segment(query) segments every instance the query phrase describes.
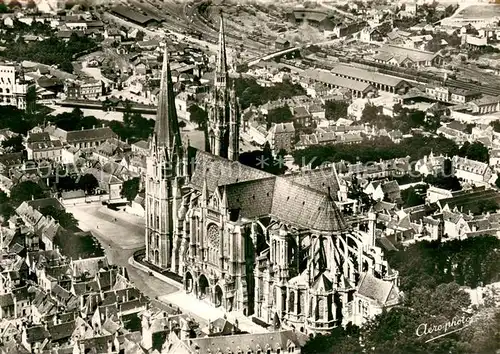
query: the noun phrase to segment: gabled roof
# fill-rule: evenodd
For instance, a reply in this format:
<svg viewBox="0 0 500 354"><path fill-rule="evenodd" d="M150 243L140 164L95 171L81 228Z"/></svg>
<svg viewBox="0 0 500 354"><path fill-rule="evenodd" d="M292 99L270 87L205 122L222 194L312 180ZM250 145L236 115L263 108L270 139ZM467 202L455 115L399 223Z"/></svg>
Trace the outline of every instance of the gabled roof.
<svg viewBox="0 0 500 354"><path fill-rule="evenodd" d="M365 273L361 280L359 284L358 290L358 294L376 301L380 305L384 305L387 301L397 299L397 291L395 292L393 291L394 285L389 281L385 281L377 278L370 273ZM392 296L396 293L396 297Z"/></svg>
<svg viewBox="0 0 500 354"><path fill-rule="evenodd" d="M67 142L71 144L74 143L90 141L97 140L105 140L111 138L115 138L118 136L108 127L103 127L99 128L73 131L67 132L66 138Z"/></svg>
<svg viewBox="0 0 500 354"><path fill-rule="evenodd" d="M245 353L250 352L257 353L258 349L264 352L268 348L275 353L279 349L285 353L290 344L299 349L302 343L299 338L300 334L297 331L288 330L284 331L259 333L242 334L229 336L223 336L196 338L184 341L190 345L192 351L201 354L213 353L215 348L224 348L224 352L231 352L236 353L241 352Z"/></svg>

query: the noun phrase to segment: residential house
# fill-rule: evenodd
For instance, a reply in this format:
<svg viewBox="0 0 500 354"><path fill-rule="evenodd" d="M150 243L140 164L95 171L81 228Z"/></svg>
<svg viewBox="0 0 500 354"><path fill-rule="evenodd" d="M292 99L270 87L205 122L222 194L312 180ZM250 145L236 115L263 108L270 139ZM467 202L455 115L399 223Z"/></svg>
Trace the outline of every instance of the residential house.
<svg viewBox="0 0 500 354"><path fill-rule="evenodd" d="M304 126L308 126L311 124L312 116L305 106L297 106L295 107L290 107L293 116L292 118L295 125L306 127Z"/></svg>
<svg viewBox="0 0 500 354"><path fill-rule="evenodd" d="M267 140L270 144L271 148L276 155L280 150L284 150L289 153L293 150L293 146L295 138L295 129L293 123L289 122L290 123L278 123L273 125L269 131L267 138Z"/></svg>
<svg viewBox="0 0 500 354"><path fill-rule="evenodd" d="M51 140L49 135L46 131L41 133L28 133L26 148L27 152L28 160L41 161L47 161L62 162L62 153L63 147L61 141L57 140Z"/></svg>
<svg viewBox="0 0 500 354"><path fill-rule="evenodd" d="M96 99L102 96L104 87L102 81L91 79L93 80L81 81L66 81L64 87L64 91L66 95L67 99Z"/></svg>
<svg viewBox="0 0 500 354"><path fill-rule="evenodd" d="M29 84L26 80L20 67L13 64L3 63L0 66L0 105L11 105L16 107L19 109L26 109L26 95L28 90Z"/></svg>
<svg viewBox="0 0 500 354"><path fill-rule="evenodd" d="M283 38L279 37L281 38L277 38L275 42L275 48L279 50L284 49L288 49L290 46L290 41L286 40L288 39Z"/></svg>
<svg viewBox="0 0 500 354"><path fill-rule="evenodd" d="M71 131L67 132L66 137L66 142L71 145L72 145L81 149L85 148L89 148L93 147L98 146L103 143L107 140L111 138L116 138L117 136L110 128L103 125L101 128L83 129L75 131Z"/></svg>
<svg viewBox="0 0 500 354"><path fill-rule="evenodd" d="M369 27L365 27L364 29L359 32L359 38L361 42L369 43L374 42L380 42L383 40L383 36L380 31L376 28Z"/></svg>
<svg viewBox="0 0 500 354"><path fill-rule="evenodd" d="M492 179L494 177L493 172L486 162L485 163L458 156L455 156L451 159L452 163L453 172L456 177L469 183L473 183L486 184L494 182Z"/></svg>

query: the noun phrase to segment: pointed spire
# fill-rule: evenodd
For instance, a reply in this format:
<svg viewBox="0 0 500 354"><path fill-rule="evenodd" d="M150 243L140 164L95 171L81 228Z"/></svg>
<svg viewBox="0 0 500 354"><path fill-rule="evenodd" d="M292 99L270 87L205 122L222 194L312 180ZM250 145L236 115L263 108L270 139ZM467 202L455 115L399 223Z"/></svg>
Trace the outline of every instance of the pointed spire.
<svg viewBox="0 0 500 354"><path fill-rule="evenodd" d="M177 150L181 146L181 142L179 126L175 105L175 99L173 90L173 86L169 61L167 44L165 43L161 76L160 91L158 100L158 104L154 134L157 146L166 147L170 150L173 149Z"/></svg>
<svg viewBox="0 0 500 354"><path fill-rule="evenodd" d="M224 28L223 16L221 11L220 18L220 24L219 37L217 58L215 78L215 86L217 87L226 86L228 73L227 66L226 48Z"/></svg>

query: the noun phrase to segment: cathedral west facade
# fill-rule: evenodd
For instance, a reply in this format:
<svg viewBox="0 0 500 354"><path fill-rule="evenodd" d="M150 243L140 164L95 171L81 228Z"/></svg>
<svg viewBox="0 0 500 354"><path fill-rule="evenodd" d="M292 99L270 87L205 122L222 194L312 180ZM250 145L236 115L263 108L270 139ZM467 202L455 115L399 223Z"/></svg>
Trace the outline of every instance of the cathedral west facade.
<svg viewBox="0 0 500 354"><path fill-rule="evenodd" d="M158 111L154 133L150 141L150 154L147 160L146 191L146 262L184 277L184 291L230 311L238 311L267 323L279 323L307 333L327 332L334 327L351 321L359 325L371 314L398 303L397 273L390 269L375 241L375 217L371 212L361 227L347 223L334 200L341 198L342 187L335 170L313 170L296 174L277 176L238 163L240 113L238 99L229 85L223 26L221 18L218 56L212 98L208 108L207 153L182 144L175 107L173 88L167 54L165 49Z"/></svg>

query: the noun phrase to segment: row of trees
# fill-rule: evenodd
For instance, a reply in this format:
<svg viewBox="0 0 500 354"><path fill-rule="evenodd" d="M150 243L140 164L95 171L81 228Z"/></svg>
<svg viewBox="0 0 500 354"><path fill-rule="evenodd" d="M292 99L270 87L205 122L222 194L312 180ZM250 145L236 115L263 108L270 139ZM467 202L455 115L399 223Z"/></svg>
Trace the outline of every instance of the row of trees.
<svg viewBox="0 0 500 354"><path fill-rule="evenodd" d="M28 131L37 126L46 124L49 121L58 127L67 131L86 129L91 129L103 125L108 125L123 141L128 140L130 143L141 140L147 140L152 133L154 128L155 120L144 118L141 114L132 112L130 107L124 113L124 122L100 120L93 116L85 116L81 109L75 108L70 112L66 112L53 116L48 116L48 112L42 112L40 111L31 113L20 110L12 106L0 106L0 129L7 128L16 133L26 135ZM3 147L12 147L14 151L18 150L22 147L19 144L21 137L16 137L3 142Z"/></svg>
<svg viewBox="0 0 500 354"><path fill-rule="evenodd" d="M267 102L277 100L281 98L289 98L300 95L304 95L306 92L300 85L291 83L290 81L284 81L269 87L260 86L254 78L238 78L233 81L237 97L239 98L242 109L250 108L250 105L259 106Z"/></svg>
<svg viewBox="0 0 500 354"><path fill-rule="evenodd" d="M7 43L7 50L2 53L6 58L15 61L21 61L26 60L39 62L48 65L57 65L61 70L72 73L73 71L72 61L75 54L81 53L89 50L97 45L95 41L91 38L86 36L81 37L73 33L68 42L63 41L53 36L43 40L27 43L20 37L15 41Z"/></svg>
<svg viewBox="0 0 500 354"><path fill-rule="evenodd" d="M285 162L284 157L287 153L283 150L279 151L276 156L273 155L272 150L269 143L267 141L263 149L264 150L256 150L249 152L245 152L239 155L239 162L243 164L275 175L279 175L283 174L286 170Z"/></svg>
<svg viewBox="0 0 500 354"><path fill-rule="evenodd" d="M344 160L353 163L358 162L371 162L409 156L412 161L419 159L432 152L437 155L441 154L451 156L457 155L459 149L457 144L453 141L441 136L437 137L429 137L418 135L405 139L398 144L394 143L388 137L382 137L371 140L367 140L355 145L339 144L333 145L313 146L300 150L293 151L293 155L295 163L301 166L311 164L313 168L319 166L324 163Z"/></svg>
<svg viewBox="0 0 500 354"><path fill-rule="evenodd" d="M482 162L489 163L489 155L488 148L480 142L475 142L471 143L466 141L459 149L458 155L470 159Z"/></svg>
<svg viewBox="0 0 500 354"><path fill-rule="evenodd" d="M383 114L382 107L371 105L366 105L362 112L361 121L377 127L377 128L382 129L393 130L398 129L404 134L408 133L415 128L421 128L433 132L440 126L440 117L437 115L428 115L424 112L419 110L409 109L401 106L399 103L393 106L394 117Z"/></svg>

